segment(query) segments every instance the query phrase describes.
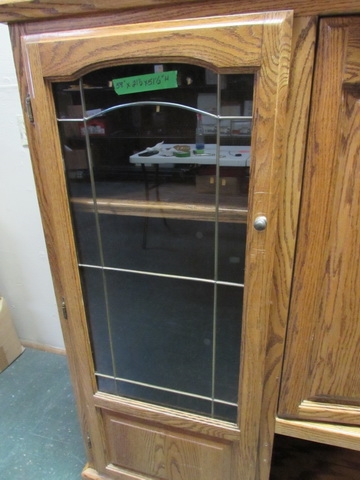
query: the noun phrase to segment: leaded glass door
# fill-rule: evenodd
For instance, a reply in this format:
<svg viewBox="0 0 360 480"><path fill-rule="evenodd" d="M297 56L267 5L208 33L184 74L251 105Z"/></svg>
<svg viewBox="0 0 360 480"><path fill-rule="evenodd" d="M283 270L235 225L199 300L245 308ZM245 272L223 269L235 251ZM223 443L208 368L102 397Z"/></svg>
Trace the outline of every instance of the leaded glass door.
<svg viewBox="0 0 360 480"><path fill-rule="evenodd" d="M212 480L255 478L259 439L267 436L260 425L260 411L266 408L263 387L271 367L266 364L277 299L273 285L274 260L278 252L277 209L280 201L284 159L284 129L291 36L291 14L283 12L106 27L53 33L24 38L24 53L28 70L30 97L36 123L33 130L36 175L41 181L39 193L59 304L64 312L63 328L91 466L108 478ZM267 217L268 227L260 231L257 217ZM198 130L202 130L204 145L199 145Z"/></svg>

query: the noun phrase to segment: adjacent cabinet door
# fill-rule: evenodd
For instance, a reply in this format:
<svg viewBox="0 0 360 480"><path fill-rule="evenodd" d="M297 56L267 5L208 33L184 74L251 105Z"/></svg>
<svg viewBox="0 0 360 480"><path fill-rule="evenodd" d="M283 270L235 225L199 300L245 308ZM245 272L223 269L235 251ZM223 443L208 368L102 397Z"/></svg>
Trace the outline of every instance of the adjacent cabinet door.
<svg viewBox="0 0 360 480"><path fill-rule="evenodd" d="M360 240L360 17L321 20L309 131L308 152L306 162L297 250L283 380L280 407L281 417L360 426L360 264L359 260Z"/></svg>
<svg viewBox="0 0 360 480"><path fill-rule="evenodd" d="M40 201L59 306L64 313L63 328L91 465L100 474L119 479L228 480L266 478L269 467L259 449L271 451L271 430L259 418L274 405L274 398L265 398L264 386L282 360L268 360L273 345L282 344L284 320L276 306L282 291L287 299L286 276L274 282L276 264L286 243L285 221L278 214L285 174L285 130L292 29L292 13L274 13L114 26L23 37L23 53L34 120L29 132ZM91 467L83 476L94 479Z"/></svg>

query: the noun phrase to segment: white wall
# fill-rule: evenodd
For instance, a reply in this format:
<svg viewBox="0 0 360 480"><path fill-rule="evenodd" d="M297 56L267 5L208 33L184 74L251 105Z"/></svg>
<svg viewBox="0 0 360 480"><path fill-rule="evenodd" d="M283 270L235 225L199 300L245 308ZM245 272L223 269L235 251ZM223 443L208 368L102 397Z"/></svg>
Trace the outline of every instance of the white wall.
<svg viewBox="0 0 360 480"><path fill-rule="evenodd" d="M18 119L22 114L7 25L0 25L0 197L0 295L5 298L11 311L14 324L21 339L38 345L63 349L64 345L55 300L36 194L28 147L22 145L18 123Z"/></svg>

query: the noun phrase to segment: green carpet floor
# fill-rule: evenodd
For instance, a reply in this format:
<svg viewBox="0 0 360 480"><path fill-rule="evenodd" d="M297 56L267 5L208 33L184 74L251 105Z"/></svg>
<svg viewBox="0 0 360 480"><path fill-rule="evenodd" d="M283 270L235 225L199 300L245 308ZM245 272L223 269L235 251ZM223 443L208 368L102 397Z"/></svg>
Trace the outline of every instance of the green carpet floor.
<svg viewBox="0 0 360 480"><path fill-rule="evenodd" d="M81 472L86 462L85 454L70 381L66 357L27 348L21 356L0 374L0 480L76 480L81 478Z"/></svg>

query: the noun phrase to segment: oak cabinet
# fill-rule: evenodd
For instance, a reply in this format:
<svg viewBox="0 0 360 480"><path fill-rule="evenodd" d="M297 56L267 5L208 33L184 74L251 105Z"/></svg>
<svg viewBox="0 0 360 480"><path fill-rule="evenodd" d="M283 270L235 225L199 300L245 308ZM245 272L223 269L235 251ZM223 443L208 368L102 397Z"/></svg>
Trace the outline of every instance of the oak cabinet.
<svg viewBox="0 0 360 480"><path fill-rule="evenodd" d="M48 221L50 256L58 276L58 298L66 310L64 325L69 354L74 367L86 434L91 442L91 464L99 474L115 478L150 478L223 479L252 478L260 468L257 449L261 409L269 411L268 400L261 401L266 380L268 332L282 327L270 306L277 302L271 280L275 275L275 253L280 257L283 245L278 236L278 227L286 231L277 215L285 172L285 122L292 35L292 14L287 12L263 13L105 26L22 36L22 51L33 118L33 149L42 205ZM85 174L79 179L66 161L73 136L83 143ZM190 140L201 120L205 129L208 117L214 125L213 140L201 147ZM252 122L251 145L243 145L231 122ZM250 76L252 110L242 116L248 98L240 87ZM215 95L215 112L199 105L204 95ZM203 176L212 178L216 187L204 192L198 185ZM240 189L222 190L224 178L240 180ZM159 113L167 114L160 131L166 143L154 146L158 139ZM250 150L250 183L237 171L248 166ZM288 295L286 277L279 278L284 295ZM180 133L171 133L175 124ZM267 218L266 229L260 220Z"/></svg>
<svg viewBox="0 0 360 480"><path fill-rule="evenodd" d="M294 2L294 12L282 11L282 2L257 6L259 13L247 13L255 7L249 2L213 2L183 2L176 6L165 0L147 9L142 1L109 14L100 9L114 9L112 1L104 4L95 15L61 18L64 13L81 14L75 2L72 11L58 7L58 17L37 22L19 22L17 6L3 7L3 19L13 21L11 32L37 189L69 363L89 462L83 473L83 478L265 480L269 477L274 431L309 438L316 427L336 431L334 424L357 425L358 389L358 269L358 161L359 30L357 17L321 19L316 53L317 22L322 14L359 11L351 0L340 8L333 2ZM195 141L195 130L200 120L206 124L204 153ZM349 447L360 449L356 428L343 434L354 439ZM46 2L38 2L38 18L46 15ZM333 433L323 434L322 441L336 443ZM245 121L252 131L240 134ZM30 8L22 13L31 18L35 12Z"/></svg>
<svg viewBox="0 0 360 480"><path fill-rule="evenodd" d="M293 282L293 290L289 314L288 332L279 408L279 415L288 418L347 425L359 426L360 414L359 344L360 340L359 319L360 307L359 300L360 282L359 259L359 224L360 138L359 134L360 116L359 86L360 74L360 17L322 19L320 23L309 130L296 259Z"/></svg>

